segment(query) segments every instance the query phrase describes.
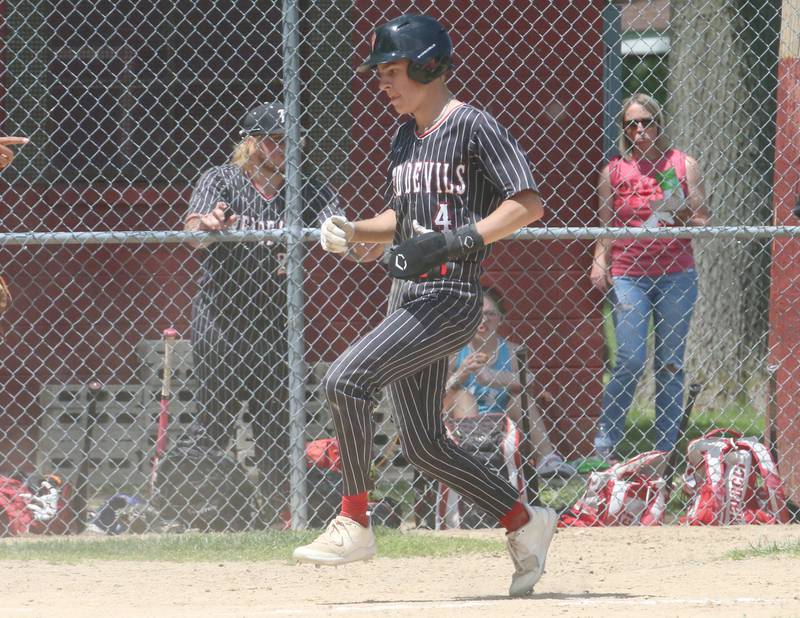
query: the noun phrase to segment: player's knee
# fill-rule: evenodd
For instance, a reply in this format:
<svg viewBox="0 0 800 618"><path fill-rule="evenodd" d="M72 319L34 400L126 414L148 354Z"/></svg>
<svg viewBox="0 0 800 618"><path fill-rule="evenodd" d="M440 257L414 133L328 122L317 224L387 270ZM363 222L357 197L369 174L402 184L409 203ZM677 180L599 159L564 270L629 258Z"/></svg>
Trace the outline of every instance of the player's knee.
<svg viewBox="0 0 800 618"><path fill-rule="evenodd" d="M332 404L336 402L341 402L343 398L360 398L364 397L363 390L348 372L344 371L340 368L331 367L325 375L321 382L322 389L327 401ZM330 405L333 413L336 406Z"/></svg>
<svg viewBox="0 0 800 618"><path fill-rule="evenodd" d="M338 394L342 393L342 388L345 382L343 375L338 371L334 371L330 367L321 382L321 386L326 398L328 401L335 400Z"/></svg>
<svg viewBox="0 0 800 618"><path fill-rule="evenodd" d="M422 471L432 470L436 468L435 463L442 460L442 448L440 443L435 440L423 440L418 441L413 444L407 444L404 449L404 454L408 462L414 467Z"/></svg>

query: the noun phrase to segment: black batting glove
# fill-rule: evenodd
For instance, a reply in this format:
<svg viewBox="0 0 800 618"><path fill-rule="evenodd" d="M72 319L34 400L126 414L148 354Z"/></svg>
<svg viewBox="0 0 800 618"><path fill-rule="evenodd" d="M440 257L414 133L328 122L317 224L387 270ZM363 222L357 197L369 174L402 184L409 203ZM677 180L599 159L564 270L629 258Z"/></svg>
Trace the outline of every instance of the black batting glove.
<svg viewBox="0 0 800 618"><path fill-rule="evenodd" d="M484 247L484 243L474 224L467 224L455 230L447 230L443 232L428 232L411 238L389 249L389 276L400 279L414 279L429 272L436 267L448 261L460 259Z"/></svg>

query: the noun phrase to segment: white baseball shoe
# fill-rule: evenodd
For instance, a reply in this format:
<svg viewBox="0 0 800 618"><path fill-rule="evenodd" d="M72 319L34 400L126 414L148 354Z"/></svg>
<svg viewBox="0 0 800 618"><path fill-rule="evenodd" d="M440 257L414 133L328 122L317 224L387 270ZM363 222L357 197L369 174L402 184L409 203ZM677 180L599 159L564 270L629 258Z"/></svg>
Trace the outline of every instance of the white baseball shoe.
<svg viewBox="0 0 800 618"><path fill-rule="evenodd" d="M546 556L557 526L557 514L552 508L526 506L530 519L525 525L513 532L507 533L507 547L515 568L508 595L512 597L525 596L531 594L535 585L539 580L544 572Z"/></svg>
<svg viewBox="0 0 800 618"><path fill-rule="evenodd" d="M557 476L559 477L570 478L578 474L575 467L568 463L555 451L543 457L535 469L537 474L541 477L552 477Z"/></svg>
<svg viewBox="0 0 800 618"><path fill-rule="evenodd" d="M374 533L371 527L366 528L349 518L342 516L337 516L328 526L326 530L310 544L296 548L293 553L293 558L302 562L307 562L319 565L338 565L363 560L368 560L376 555L376 545Z"/></svg>

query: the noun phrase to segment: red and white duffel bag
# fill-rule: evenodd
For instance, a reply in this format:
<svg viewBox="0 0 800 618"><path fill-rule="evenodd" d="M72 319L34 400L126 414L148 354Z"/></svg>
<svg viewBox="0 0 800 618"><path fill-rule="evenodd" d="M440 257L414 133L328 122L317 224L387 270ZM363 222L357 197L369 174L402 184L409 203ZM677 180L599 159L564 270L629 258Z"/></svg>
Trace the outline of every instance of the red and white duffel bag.
<svg viewBox="0 0 800 618"><path fill-rule="evenodd" d="M730 429L716 429L691 442L687 449L687 468L684 478L684 492L692 499L686 517L681 518L682 522L692 525L762 524L787 523L790 519L782 481L775 461L766 447L754 437L743 437L741 433Z"/></svg>
<svg viewBox="0 0 800 618"><path fill-rule="evenodd" d="M595 526L638 525L650 526L663 524L667 498L666 482L663 476L669 453L662 451L650 451L616 464L604 471L593 471L588 479L586 492L571 509L562 515L559 521L559 527L591 527Z"/></svg>

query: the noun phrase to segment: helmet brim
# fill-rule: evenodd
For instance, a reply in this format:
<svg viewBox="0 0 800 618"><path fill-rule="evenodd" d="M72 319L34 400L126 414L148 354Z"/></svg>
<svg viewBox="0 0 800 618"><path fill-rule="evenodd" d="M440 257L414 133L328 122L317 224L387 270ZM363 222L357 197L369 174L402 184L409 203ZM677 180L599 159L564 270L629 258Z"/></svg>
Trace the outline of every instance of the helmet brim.
<svg viewBox="0 0 800 618"><path fill-rule="evenodd" d="M278 135L285 135L285 129L282 127L277 127L273 130L267 132L260 128L254 128L249 130L245 129L240 129L238 132L240 137L255 136ZM304 127L300 127L300 133L301 137L306 135L309 130Z"/></svg>
<svg viewBox="0 0 800 618"><path fill-rule="evenodd" d="M374 69L380 64L384 64L401 60L408 59L406 56L397 52L387 52L375 53L373 52L363 63L356 68L356 73L364 73Z"/></svg>

